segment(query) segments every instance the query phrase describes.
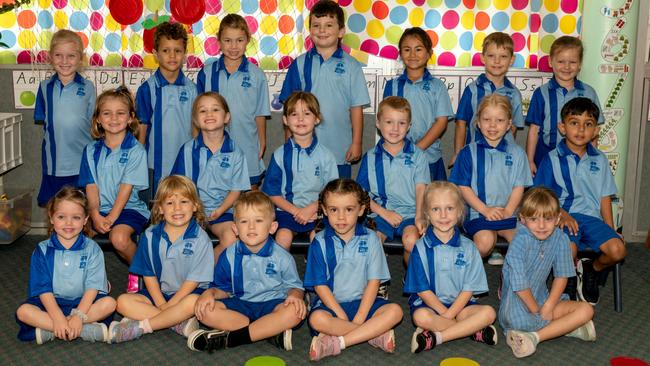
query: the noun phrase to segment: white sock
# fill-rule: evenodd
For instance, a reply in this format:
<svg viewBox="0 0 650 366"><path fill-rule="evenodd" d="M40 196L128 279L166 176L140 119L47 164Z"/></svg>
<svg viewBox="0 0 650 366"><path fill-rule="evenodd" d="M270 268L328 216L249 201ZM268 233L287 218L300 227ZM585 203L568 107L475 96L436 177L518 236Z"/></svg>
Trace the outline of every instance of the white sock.
<svg viewBox="0 0 650 366"><path fill-rule="evenodd" d="M434 332L434 334L436 338L436 345L439 345L443 343L443 339L442 334L441 332Z"/></svg>
<svg viewBox="0 0 650 366"><path fill-rule="evenodd" d="M535 338L535 344L538 344L540 340L539 337L538 333L536 332L530 332L530 334L532 334Z"/></svg>
<svg viewBox="0 0 650 366"><path fill-rule="evenodd" d="M340 350L344 350L346 348L345 341L343 336L340 336L338 337L340 346Z"/></svg>

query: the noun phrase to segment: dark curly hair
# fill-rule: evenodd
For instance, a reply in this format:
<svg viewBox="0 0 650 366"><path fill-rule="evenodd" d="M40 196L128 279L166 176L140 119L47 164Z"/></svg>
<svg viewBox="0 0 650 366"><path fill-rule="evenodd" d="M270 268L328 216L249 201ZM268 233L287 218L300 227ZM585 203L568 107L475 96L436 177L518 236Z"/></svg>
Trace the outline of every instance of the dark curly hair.
<svg viewBox="0 0 650 366"><path fill-rule="evenodd" d="M325 215L324 214L323 208L326 204L326 199L330 193L341 194L354 194L356 197L359 204L364 206L365 210L362 216L357 220L372 229L375 227L374 220L373 220L367 216L371 213L370 206L370 196L356 181L346 178L339 178L329 182L319 194L318 203L318 215L321 219L317 228L317 230L322 230L324 226Z"/></svg>
<svg viewBox="0 0 650 366"><path fill-rule="evenodd" d="M181 23L176 23L164 22L156 27L154 34L154 48L157 52L160 42L161 38L164 37L173 40L182 40L184 49L187 49L188 37L187 32Z"/></svg>

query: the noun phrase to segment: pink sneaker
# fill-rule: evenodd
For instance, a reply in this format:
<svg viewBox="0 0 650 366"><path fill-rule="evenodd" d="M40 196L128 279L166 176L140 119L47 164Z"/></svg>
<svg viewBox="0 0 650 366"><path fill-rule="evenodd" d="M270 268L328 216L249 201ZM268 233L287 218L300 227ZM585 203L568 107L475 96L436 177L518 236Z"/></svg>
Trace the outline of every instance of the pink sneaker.
<svg viewBox="0 0 650 366"><path fill-rule="evenodd" d="M396 347L394 330L392 329L368 341L369 344L374 347L382 350L387 353L394 353Z"/></svg>
<svg viewBox="0 0 650 366"><path fill-rule="evenodd" d="M129 273L128 277L127 286L127 293L137 293L139 290L139 278L136 274Z"/></svg>
<svg viewBox="0 0 650 366"><path fill-rule="evenodd" d="M310 347L309 353L311 361L318 361L325 357L338 355L341 351L338 337L334 336L326 335L321 333L317 336L313 337Z"/></svg>

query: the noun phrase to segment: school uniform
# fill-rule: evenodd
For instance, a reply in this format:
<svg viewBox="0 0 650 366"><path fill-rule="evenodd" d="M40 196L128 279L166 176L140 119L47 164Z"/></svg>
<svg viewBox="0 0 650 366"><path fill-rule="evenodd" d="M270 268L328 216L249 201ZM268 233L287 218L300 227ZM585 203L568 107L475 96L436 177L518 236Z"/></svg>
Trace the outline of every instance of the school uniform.
<svg viewBox="0 0 650 366"><path fill-rule="evenodd" d="M197 87L199 94L209 91L217 92L225 98L229 108L231 119L227 129L236 143L244 153L250 178L250 184L260 184L265 168L263 160L259 158L260 143L255 118L259 116L267 117L271 115L267 80L263 72L255 65L248 61L246 57L242 57L242 61L238 69L232 74L227 72L223 56L217 61L206 66L198 72Z"/></svg>
<svg viewBox="0 0 650 366"><path fill-rule="evenodd" d="M518 128L524 128L524 121L522 109L522 97L518 88L505 76L503 86L497 88L483 73L473 82L467 86L464 90L460 100L456 116L456 120L461 120L466 121L466 145L477 140L477 137L481 134L476 125L476 114L481 101L486 96L495 93L508 97L510 101L512 109L512 125ZM514 139L511 133L504 135L508 142L515 143Z"/></svg>
<svg viewBox="0 0 650 366"><path fill-rule="evenodd" d="M228 133L225 133L223 143L219 151L213 152L204 144L203 134L199 133L196 138L185 143L179 151L172 173L189 177L195 183L200 197L205 207L205 214L208 218L211 213L222 205L225 198L232 191L243 191L250 190L249 176L244 154L230 137ZM232 209L228 210L218 218L209 222L210 225L233 220Z"/></svg>
<svg viewBox="0 0 650 366"><path fill-rule="evenodd" d="M28 293L28 299L24 302L39 307L42 311L46 311L40 299L41 294L52 293L62 311L65 316L69 315L72 309L76 308L87 290L94 289L98 291L94 302L106 296L108 290L106 273L103 253L100 247L92 240L80 234L74 244L68 250L63 246L55 233L47 239L39 243L33 252L30 263L30 273ZM18 338L23 341L35 341L35 328L20 321L15 318L20 327ZM112 315L103 321L108 325L112 319Z"/></svg>
<svg viewBox="0 0 650 366"><path fill-rule="evenodd" d="M409 225L414 225L414 219L416 212L416 184L430 184L430 179L426 157L423 151L413 144L409 139L405 139L403 149L394 157L383 148L384 140L382 137L373 149L364 154L356 181L370 194L370 198L382 207L395 212L402 216L403 220L398 228L394 228L379 215L373 214L372 216L378 230L382 232L390 240L402 234L404 228Z"/></svg>
<svg viewBox="0 0 650 366"><path fill-rule="evenodd" d="M424 74L420 79L414 82L408 78L406 71L398 77L390 80L386 83L383 94L384 99L389 96L399 96L407 99L411 107L411 125L407 137L416 144L421 140L435 123L437 118L444 117L452 118L454 116L449 95L446 87L441 80L431 75L428 69L424 69ZM431 181L448 179L442 157L441 142L438 138L433 144L424 151L429 167Z"/></svg>
<svg viewBox="0 0 650 366"><path fill-rule="evenodd" d="M542 319L539 314L532 314L517 294L518 291L530 289L537 304L541 307L550 295L547 286L548 277L552 269L554 278L568 278L576 275L568 238L560 229L556 228L549 238L543 241L538 240L524 225L518 225L516 236L510 244L503 267L502 279L501 300L499 311L499 321L504 332L511 330L517 330L529 332L537 331L550 323L550 321ZM563 294L561 300L568 300L568 296Z"/></svg>
<svg viewBox="0 0 650 366"><path fill-rule="evenodd" d="M617 190L615 182L605 155L588 143L586 153L581 158L567 147L565 139L562 139L556 148L550 152L541 162L535 177L535 186L545 186L553 190L558 197L562 208L574 217L578 223L579 231L577 235L569 235L569 239L581 249L590 248L598 253L602 244L613 238L620 238L616 232L603 221L600 211L602 198L616 194ZM568 227L565 231L568 235Z"/></svg>
<svg viewBox="0 0 650 366"><path fill-rule="evenodd" d="M123 210L113 225L126 224L133 228L136 233L140 233L149 219L150 214L146 203L139 198L138 192L148 188L148 177L146 165L146 152L142 146L131 133L127 132L120 146L114 150L105 145L104 139L102 138L86 146L82 155L79 179L79 186L84 187L91 184L95 184L99 191L99 211L104 216L109 214L117 198L122 183L132 185L131 193Z"/></svg>
<svg viewBox="0 0 650 366"><path fill-rule="evenodd" d="M460 186L466 186L471 188L482 202L490 207L505 207L515 187L527 187L532 185L529 164L524 150L513 142L502 139L496 147L490 146L483 136L479 135L477 141L465 146L458 155L450 176L450 181ZM489 221L481 214L473 208L468 206L468 212L464 227L467 234L471 237L480 230L504 230L516 228L516 216L501 220Z"/></svg>
<svg viewBox="0 0 650 366"><path fill-rule="evenodd" d="M301 55L290 65L280 95L280 100L284 103L294 91L312 92L318 99L322 116L321 123L316 127L316 131L324 146L334 154L339 170L340 177L351 178L351 168L345 160L345 156L352 142L352 130L350 114L350 107L366 106L370 104L370 99L361 64L352 57L347 54L339 47L328 60L324 60L315 47Z"/></svg>
<svg viewBox="0 0 650 366"><path fill-rule="evenodd" d="M274 152L261 190L269 196L281 196L298 208L303 208L313 202L317 201L320 192L328 182L338 178L338 172L335 159L331 152L320 143L320 138L314 135L311 145L306 148L302 148L291 138ZM315 224L313 222L305 225L298 224L289 213L277 208L276 217L280 228L286 228L296 232L307 232L313 230Z"/></svg>
<svg viewBox="0 0 650 366"><path fill-rule="evenodd" d="M473 242L461 235L460 230L456 227L453 237L446 243L441 242L436 236L431 225L423 237L417 241L409 259L404 287L404 292L411 294L409 300L411 315L419 308L428 306L417 293L431 290L443 304L448 307L452 305L460 293L464 291L470 291L474 294L484 293L488 291L487 280L481 257ZM467 305L476 304L471 301Z"/></svg>
<svg viewBox="0 0 650 366"><path fill-rule="evenodd" d="M539 126L538 139L534 156L534 161L536 165L540 164L543 157L556 147L558 141L561 137L558 132L557 126L561 121L561 117L560 113L563 106L569 101L578 97L586 97L596 104L601 112L598 119L598 125L603 124L605 120L597 94L593 88L587 84L575 79L573 89L569 90L559 85L554 76L547 82L534 90L526 118L526 123Z"/></svg>
<svg viewBox="0 0 650 366"><path fill-rule="evenodd" d="M269 236L262 248L256 253L251 252L243 242L239 241L222 253L215 268L212 286L230 294L229 298L220 300L227 308L245 315L252 322L272 312L277 305L285 301L291 289L303 290L302 282L299 277L294 259L291 254L279 245Z"/></svg>
<svg viewBox="0 0 650 366"><path fill-rule="evenodd" d="M76 73L73 80L66 85L62 84L56 73L52 77L41 82L38 89L34 113L34 119L37 124L43 124L44 135L41 147L42 181L37 200L39 205L43 206L65 185L76 186L79 172L81 152L85 146L93 141L90 132L92 116L95 110L96 92L93 83Z"/></svg>
<svg viewBox="0 0 650 366"><path fill-rule="evenodd" d="M197 95L196 85L180 71L178 76L174 83L168 83L159 69L138 88L136 96L136 112L141 124L145 124L148 128L145 147L148 154L148 168L153 171L152 193L156 191L159 180L169 175L173 166L176 156L182 144L191 139L192 113L192 105Z"/></svg>

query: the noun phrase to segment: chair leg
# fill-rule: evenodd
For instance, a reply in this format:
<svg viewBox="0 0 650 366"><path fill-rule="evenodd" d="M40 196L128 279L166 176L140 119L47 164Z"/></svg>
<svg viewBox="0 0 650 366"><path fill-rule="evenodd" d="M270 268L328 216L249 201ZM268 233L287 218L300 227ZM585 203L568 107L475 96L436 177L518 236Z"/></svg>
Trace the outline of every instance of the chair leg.
<svg viewBox="0 0 650 366"><path fill-rule="evenodd" d="M613 269L613 281L614 301L614 305L615 311L619 313L623 311L622 306L622 300L621 277L621 272L620 274L621 262L616 263Z"/></svg>

